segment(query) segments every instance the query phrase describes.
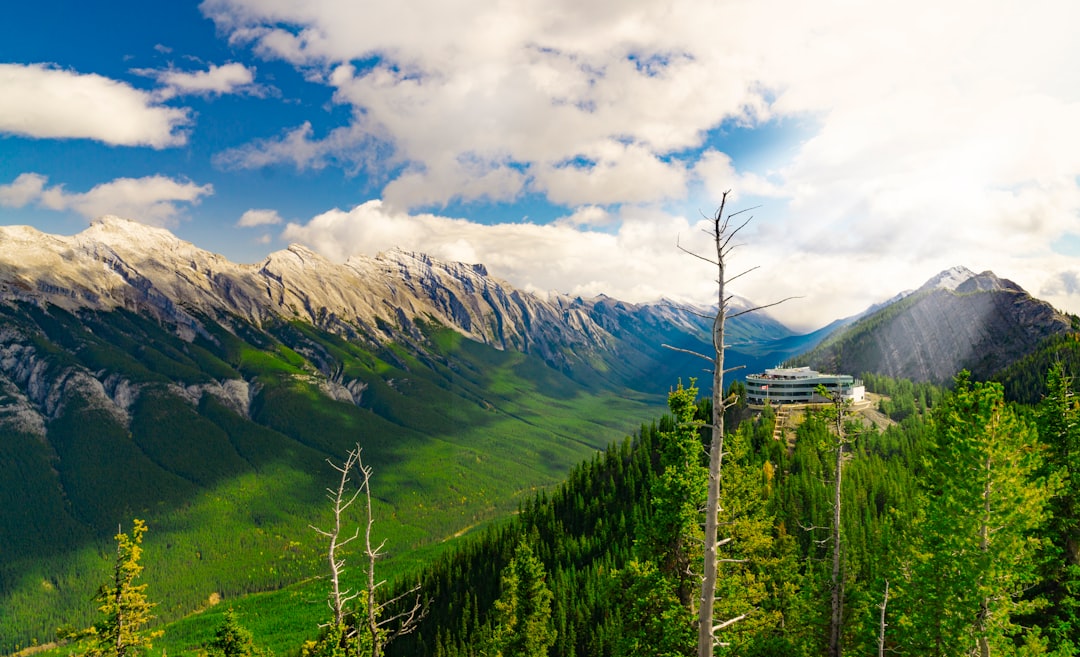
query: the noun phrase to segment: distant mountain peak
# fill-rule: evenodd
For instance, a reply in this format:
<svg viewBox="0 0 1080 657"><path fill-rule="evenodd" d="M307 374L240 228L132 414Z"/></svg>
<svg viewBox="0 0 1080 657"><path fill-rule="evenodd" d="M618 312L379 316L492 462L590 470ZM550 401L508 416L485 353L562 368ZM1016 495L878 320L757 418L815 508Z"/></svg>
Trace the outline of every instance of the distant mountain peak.
<svg viewBox="0 0 1080 657"><path fill-rule="evenodd" d="M828 342L807 357L807 364L823 371L872 372L898 378L945 383L963 368L980 378L989 377L1036 350L1043 339L1069 331L1072 323L1047 303L1032 297L1014 282L1000 278L991 271L976 274L964 267L954 267L937 274L914 293L905 296L903 304L884 304L848 328L831 336Z"/></svg>
<svg viewBox="0 0 1080 657"><path fill-rule="evenodd" d="M175 242L182 241L167 229L112 215L103 215L92 220L89 227L79 234L88 237L92 237L104 241L110 237L121 237L131 240L144 240L148 238L158 242L162 241Z"/></svg>
<svg viewBox="0 0 1080 657"><path fill-rule="evenodd" d="M958 287L970 279L976 276L976 274L964 266L955 266L941 272L927 281L922 287L921 290L943 289L951 291L955 291Z"/></svg>

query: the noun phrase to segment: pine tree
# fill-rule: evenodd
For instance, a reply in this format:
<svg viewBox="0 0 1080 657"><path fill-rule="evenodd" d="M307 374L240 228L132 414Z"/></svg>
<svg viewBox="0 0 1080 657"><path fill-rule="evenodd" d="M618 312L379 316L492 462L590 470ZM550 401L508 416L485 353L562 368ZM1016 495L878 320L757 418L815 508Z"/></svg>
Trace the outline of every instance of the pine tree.
<svg viewBox="0 0 1080 657"><path fill-rule="evenodd" d="M1018 616L1032 612L1037 603L1022 598L1023 592L1034 584L1040 543L1032 533L1045 519L1053 484L1037 477L1043 461L1034 428L1019 418L1014 409L1005 404L1000 383L971 383L966 372L957 376L955 391L941 403L934 415L936 445L927 464L926 516L917 534L921 537L912 585L908 588L910 615L906 620L906 647L919 654L937 656L1011 654L1023 629L1015 621Z"/></svg>
<svg viewBox="0 0 1080 657"><path fill-rule="evenodd" d="M514 557L503 571L501 577L502 594L495 604L495 628L493 640L496 657L546 657L549 649L555 642L556 636L552 621L552 606L553 594L546 581L546 570L524 539L517 546Z"/></svg>
<svg viewBox="0 0 1080 657"><path fill-rule="evenodd" d="M124 657L152 648L152 642L161 632L148 632L144 628L153 618L150 612L154 605L148 601L145 591L147 584L135 584L143 570L140 560L142 552L141 543L147 526L143 520L134 519L131 537L121 531L114 537L117 542L117 553L112 582L102 585L97 598L100 603L99 609L106 617L93 628L93 644L87 654L90 657Z"/></svg>

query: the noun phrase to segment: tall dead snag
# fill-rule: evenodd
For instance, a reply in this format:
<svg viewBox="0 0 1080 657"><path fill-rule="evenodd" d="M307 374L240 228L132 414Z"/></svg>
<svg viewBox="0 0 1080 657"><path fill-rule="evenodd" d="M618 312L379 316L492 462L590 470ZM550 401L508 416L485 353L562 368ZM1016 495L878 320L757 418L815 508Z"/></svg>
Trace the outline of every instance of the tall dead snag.
<svg viewBox="0 0 1080 657"><path fill-rule="evenodd" d="M731 224L733 218L754 208L724 214L728 192L724 192L719 209L711 218L712 228L707 231L713 241L716 251L715 260L682 250L717 267L718 309L712 325L713 357L698 354L713 363L711 435L709 454L708 490L705 513L704 557L700 601L698 612L698 657L712 657L715 644L715 632L737 622L741 617L723 621L715 625L713 617L718 565L718 519L720 508L720 476L723 456L724 426L724 411L738 400L724 398L724 376L729 370L724 370L724 352L725 320L776 305L788 299L743 310L728 317L727 313L730 297L725 292L726 284L757 268L753 267L729 278L726 272L727 258L738 245L731 242L753 217L748 218L736 227Z"/></svg>
<svg viewBox="0 0 1080 657"><path fill-rule="evenodd" d="M362 476L359 490L364 492L366 499L365 553L368 559L367 580L366 620L370 641L372 657L381 657L385 646L396 638L415 631L427 610L421 601L419 585L391 599L381 603L377 601L376 594L377 589L385 584L385 580L375 581L375 563L383 554L382 550L385 544L385 540L373 547L372 531L374 523L370 482L372 474L372 469L361 461L359 445L356 450L350 453L355 455L355 466ZM400 603L406 598L414 594L415 598L411 606L400 607ZM382 618L386 610L398 610L389 616Z"/></svg>
<svg viewBox="0 0 1080 657"><path fill-rule="evenodd" d="M834 407L835 432L837 437L832 528L833 549L832 554L830 634L828 657L842 657L842 643L841 639L843 620L844 577L842 571L841 487L844 458L844 448L848 441L845 435L844 420L849 403L839 391L828 392L823 386L819 386L818 393L829 398Z"/></svg>

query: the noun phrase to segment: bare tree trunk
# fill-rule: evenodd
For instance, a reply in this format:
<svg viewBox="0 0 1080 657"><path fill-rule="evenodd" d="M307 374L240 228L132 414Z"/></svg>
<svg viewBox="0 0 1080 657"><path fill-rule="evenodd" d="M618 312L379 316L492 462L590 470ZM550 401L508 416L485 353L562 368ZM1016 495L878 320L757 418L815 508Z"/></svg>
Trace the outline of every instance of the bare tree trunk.
<svg viewBox="0 0 1080 657"><path fill-rule="evenodd" d="M377 547L372 548L372 528L374 523L372 509L370 483L371 469L358 462L358 467L363 477L361 488L365 491L367 520L365 531L365 552L368 560L367 575L367 613L368 629L371 639L371 657L381 657L383 648L376 597L376 590L383 582L376 583L375 576L375 563L380 554L384 543L380 543Z"/></svg>
<svg viewBox="0 0 1080 657"><path fill-rule="evenodd" d="M841 571L842 544L841 535L841 492L844 446L843 409L842 399L835 392L833 397L835 406L837 440L834 493L834 504L832 524L833 546L831 584L831 607L829 653L830 657L841 657L842 653L841 633L843 617L843 593L844 583Z"/></svg>
<svg viewBox="0 0 1080 657"><path fill-rule="evenodd" d="M984 519L980 528L980 548L982 552L988 552L990 543L989 528L991 512L992 476L992 461L988 455L985 465L986 476L983 495L984 499ZM980 601L980 606L976 623L976 630L979 657L990 657L990 649L987 634L987 625L990 612L988 599L984 596Z"/></svg>
<svg viewBox="0 0 1080 657"><path fill-rule="evenodd" d="M384 541L374 547L372 540L372 530L374 523L370 482L372 472L371 468L363 464L358 449L356 453L355 465L362 477L360 488L365 494L366 504L365 553L368 559L367 570L367 628L370 635L372 657L381 657L386 645L397 637L410 633L416 629L420 620L426 615L427 609L422 603L419 593L419 585L388 601L379 604L376 595L376 590L387 582L375 580L375 563L383 554ZM383 611L411 594L416 594L416 598L411 608L383 619Z"/></svg>
<svg viewBox="0 0 1080 657"><path fill-rule="evenodd" d="M339 559L337 555L339 549L358 537L359 529L350 537L341 540L342 524L342 515L353 502L359 493L359 489L350 495L345 494L349 483L349 471L359 459L360 448L358 444L355 449L349 452L344 463L340 466L328 460L329 464L341 474L337 489L327 489L327 494L333 505L334 522L333 529L325 530L310 526L318 533L330 539L327 554L331 583L331 591L327 602L334 614L333 625L342 626L344 622L344 607L351 600L357 597L356 593L341 589L340 578L344 568L344 559Z"/></svg>
<svg viewBox="0 0 1080 657"><path fill-rule="evenodd" d="M713 364L713 386L708 486L705 516L704 557L700 601L698 612L698 657L712 657L716 631L727 627L743 619L745 615L713 625L713 621L718 559L718 519L720 508L720 482L724 437L724 411L733 402L724 398L724 341L726 320L779 304L789 299L740 311L729 318L727 314L728 298L725 294L725 284L757 267L731 277L726 277L726 258L735 247L731 242L734 237L751 219L732 229L730 219L746 210L723 216L728 192L724 192L718 211L712 216L713 227L710 234L716 248L716 259L714 260L683 250L716 266L718 273L718 310L712 326L713 357L674 347L669 348L703 357Z"/></svg>
<svg viewBox="0 0 1080 657"><path fill-rule="evenodd" d="M885 579L885 586L883 600L880 606L879 634L878 639L878 657L884 657L885 653L885 636L887 624L886 623L886 610L889 594L889 582Z"/></svg>
<svg viewBox="0 0 1080 657"><path fill-rule="evenodd" d="M717 542L720 483L724 435L724 389L723 385L724 363L724 335L726 310L725 287L725 245L724 234L727 223L723 216L726 192L713 220L713 236L716 249L718 273L718 311L713 323L712 336L715 353L713 378L711 430L707 500L706 502L704 560L698 622L699 626L698 657L712 657L715 638L713 615L717 573Z"/></svg>

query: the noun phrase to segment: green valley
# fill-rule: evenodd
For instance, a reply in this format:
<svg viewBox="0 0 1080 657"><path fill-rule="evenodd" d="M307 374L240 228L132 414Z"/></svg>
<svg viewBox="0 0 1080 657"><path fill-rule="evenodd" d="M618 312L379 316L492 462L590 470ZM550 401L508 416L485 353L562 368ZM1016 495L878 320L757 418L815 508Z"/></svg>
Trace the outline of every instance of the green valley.
<svg viewBox="0 0 1080 657"><path fill-rule="evenodd" d="M74 315L60 309L0 305L5 331L18 331L30 346L21 352L43 387L52 382L56 411L47 428L47 439L27 433L6 433L0 446L11 475L3 478L0 538L0 634L5 652L52 639L58 627L84 627L95 615L89 601L108 564L110 537L136 517L147 520L146 579L160 603L156 614L170 622L207 607L211 599L235 600L238 596L296 585L320 574L321 549L311 528L326 510L323 490L332 471L327 463L358 442L375 471L378 530L395 554L407 554L513 510L540 487L558 483L574 464L621 435L657 408L658 397L625 389L587 389L531 356L479 345L431 322L421 349L365 348L300 323L276 322L260 328L244 325L233 333L206 320L207 334L187 344L154 322L125 311ZM62 386L88 371L114 389L101 391L88 383ZM222 383L246 386L246 396L221 393ZM347 401L343 381L356 392Z"/></svg>

